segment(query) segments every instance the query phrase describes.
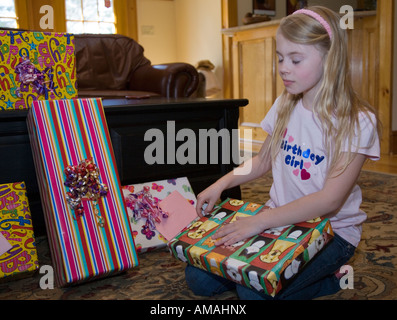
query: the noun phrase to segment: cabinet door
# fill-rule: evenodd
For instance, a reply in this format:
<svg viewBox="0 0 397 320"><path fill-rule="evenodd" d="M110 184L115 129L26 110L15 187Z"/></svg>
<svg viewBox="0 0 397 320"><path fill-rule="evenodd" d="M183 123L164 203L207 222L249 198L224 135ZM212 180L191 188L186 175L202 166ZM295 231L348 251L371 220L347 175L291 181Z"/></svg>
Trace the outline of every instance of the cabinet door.
<svg viewBox="0 0 397 320"><path fill-rule="evenodd" d="M377 25L377 20L376 15L372 17L369 17L356 19L354 29L348 31L349 39L349 52L351 67L352 84L356 92L373 106L378 108L379 104L378 92L379 90L379 39Z"/></svg>
<svg viewBox="0 0 397 320"><path fill-rule="evenodd" d="M235 98L240 97L246 97L249 101L249 105L240 110L240 127L241 138L255 142L263 142L267 135L260 126L260 122L265 116L274 102L278 95L280 95L284 87L278 73L278 67L276 51L276 43L275 38L277 26L239 33L233 37L233 51L234 76L233 78L234 86L233 90ZM250 129L251 137L244 134L245 129Z"/></svg>

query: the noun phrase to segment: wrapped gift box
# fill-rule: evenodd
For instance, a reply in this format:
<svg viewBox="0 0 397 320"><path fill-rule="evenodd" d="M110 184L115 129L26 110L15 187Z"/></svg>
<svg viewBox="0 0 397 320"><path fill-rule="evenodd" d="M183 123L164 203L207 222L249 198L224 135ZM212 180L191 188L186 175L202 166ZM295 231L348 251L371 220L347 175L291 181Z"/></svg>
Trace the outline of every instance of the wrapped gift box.
<svg viewBox="0 0 397 320"><path fill-rule="evenodd" d="M161 248L166 246L167 241L156 229L148 230L145 217L137 218L128 202L128 198L141 192L145 186L149 187L149 192L152 197L154 202L158 204L174 191L178 191L191 205L195 205L197 200L188 180L186 177L182 177L174 179L169 179L138 184L123 186L122 189L124 197L126 202L127 210L130 220L135 243L137 251L141 253L155 249Z"/></svg>
<svg viewBox="0 0 397 320"><path fill-rule="evenodd" d="M24 181L15 183L0 184L0 234L2 242L1 247L8 249L5 253L0 247L0 262L0 281L19 278L26 276L38 269L39 265L32 222L26 190Z"/></svg>
<svg viewBox="0 0 397 320"><path fill-rule="evenodd" d="M212 236L222 224L232 222L238 217L245 217L255 215L264 207L256 204L233 199L227 199L214 209L210 216L203 217L191 224L185 231L180 234L168 244L173 255L179 259L197 267L229 279L269 295L274 296L292 280L297 273L332 239L333 233L328 219L318 219L293 225L266 230L258 235L230 246L215 246Z"/></svg>
<svg viewBox="0 0 397 320"><path fill-rule="evenodd" d="M57 284L61 286L98 277L128 269L138 264L137 256L122 193L113 151L101 99L75 99L73 100L35 101L29 111L27 121L45 219Z"/></svg>
<svg viewBox="0 0 397 320"><path fill-rule="evenodd" d="M0 30L0 84L2 95L0 102L0 110L23 109L30 108L33 100L66 99L77 97L76 82L74 39L73 34L61 33L38 32L7 30Z"/></svg>

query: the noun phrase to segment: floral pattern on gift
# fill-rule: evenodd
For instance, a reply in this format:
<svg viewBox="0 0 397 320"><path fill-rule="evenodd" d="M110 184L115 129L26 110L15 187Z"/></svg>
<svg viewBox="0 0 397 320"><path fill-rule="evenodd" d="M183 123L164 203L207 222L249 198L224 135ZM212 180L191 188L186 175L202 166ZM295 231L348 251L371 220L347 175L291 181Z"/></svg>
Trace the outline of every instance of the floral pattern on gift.
<svg viewBox="0 0 397 320"><path fill-rule="evenodd" d="M176 178L123 186L122 189L130 221L131 227L133 232L136 245L139 244L137 251L141 253L153 250L158 248L165 247L167 241L156 229L154 223L148 222L147 218L134 214L134 208L131 207L131 197L140 193L144 187L147 187L154 207L158 207L158 204L170 194L176 190L181 193L186 200L192 205L195 205L197 200L188 180L185 176L184 177Z"/></svg>

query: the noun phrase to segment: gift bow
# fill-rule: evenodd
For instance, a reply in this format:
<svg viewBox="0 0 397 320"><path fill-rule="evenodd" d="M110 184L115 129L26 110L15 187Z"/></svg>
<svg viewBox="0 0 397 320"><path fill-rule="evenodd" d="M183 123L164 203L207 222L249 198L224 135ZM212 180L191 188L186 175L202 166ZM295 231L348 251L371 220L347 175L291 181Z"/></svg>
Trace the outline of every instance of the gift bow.
<svg viewBox="0 0 397 320"><path fill-rule="evenodd" d="M69 188L69 190L66 195L66 199L70 206L75 212L76 216L79 217L84 214L84 209L82 204L82 200L87 199L93 201L94 209L94 213L98 219L98 223L102 228L104 225L104 220L97 208L97 201L102 196L106 196L108 192L107 186L99 182L99 169L91 159L87 159L79 162L79 164L75 166L68 165L64 170L66 178L64 185Z"/></svg>
<svg viewBox="0 0 397 320"><path fill-rule="evenodd" d="M132 210L134 220L138 220L145 217L146 221L142 231L149 239L154 235L154 231L156 228L155 222L160 223L161 221L161 217L166 218L168 217L168 213L162 209L158 204L158 200L152 197L150 193L150 189L148 186L144 186L142 190L137 193L131 193L127 196L126 201L126 206Z"/></svg>

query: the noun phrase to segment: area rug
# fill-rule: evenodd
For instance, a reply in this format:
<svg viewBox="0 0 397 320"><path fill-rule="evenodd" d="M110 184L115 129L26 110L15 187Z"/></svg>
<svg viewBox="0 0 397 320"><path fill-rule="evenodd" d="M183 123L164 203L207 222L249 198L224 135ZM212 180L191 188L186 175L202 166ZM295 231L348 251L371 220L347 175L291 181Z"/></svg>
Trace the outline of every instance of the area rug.
<svg viewBox="0 0 397 320"><path fill-rule="evenodd" d="M396 269L397 259L397 176L363 171L358 181L363 191L363 200L362 209L368 214L368 218L364 224L362 240L349 264L354 272L354 283L353 288L347 288L334 295L320 298L324 300L392 300L397 299L397 273ZM25 300L195 300L209 299L194 295L187 287L184 276L185 263L178 261L171 256L166 248L141 254L139 266L123 273L103 279L65 288L41 289L40 281L44 274L36 273L27 278L4 283L0 283L0 299ZM263 203L267 200L271 184L271 177L267 175L254 182L249 183L242 186L242 200L258 203ZM46 237L39 237L36 242L41 266L52 264L50 256ZM215 300L238 300L236 293L232 291L211 298Z"/></svg>

